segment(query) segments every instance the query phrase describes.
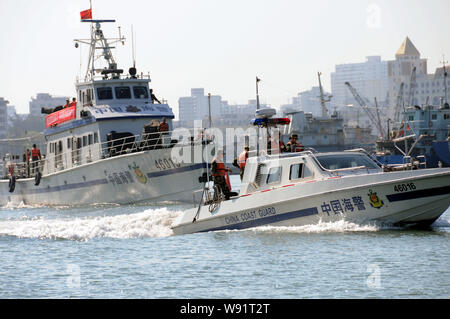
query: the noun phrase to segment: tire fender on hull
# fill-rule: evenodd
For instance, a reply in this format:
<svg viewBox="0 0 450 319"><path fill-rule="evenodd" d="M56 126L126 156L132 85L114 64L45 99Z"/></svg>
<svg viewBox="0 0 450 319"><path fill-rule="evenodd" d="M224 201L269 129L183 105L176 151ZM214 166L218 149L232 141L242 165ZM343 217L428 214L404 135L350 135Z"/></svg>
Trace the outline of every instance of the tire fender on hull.
<svg viewBox="0 0 450 319"><path fill-rule="evenodd" d="M10 193L14 192L15 188L16 178L15 176L11 176L9 180L9 191Z"/></svg>

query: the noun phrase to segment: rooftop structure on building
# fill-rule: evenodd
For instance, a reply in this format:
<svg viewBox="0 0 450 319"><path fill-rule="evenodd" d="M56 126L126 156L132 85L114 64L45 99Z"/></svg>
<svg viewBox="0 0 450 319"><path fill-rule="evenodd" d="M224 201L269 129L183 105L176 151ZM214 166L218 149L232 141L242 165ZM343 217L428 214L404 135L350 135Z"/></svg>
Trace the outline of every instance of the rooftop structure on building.
<svg viewBox="0 0 450 319"><path fill-rule="evenodd" d="M418 106L431 105L437 107L442 106L445 101L445 91L443 67L437 68L434 73L428 75L427 59L421 57L420 52L407 36L395 54L395 60L388 61L389 93L389 105L391 109L391 113L393 113L393 109L400 100L401 105L410 106ZM403 82L403 93L399 98L400 88ZM447 77L447 87L449 87L450 83ZM411 91L411 84L414 86Z"/></svg>

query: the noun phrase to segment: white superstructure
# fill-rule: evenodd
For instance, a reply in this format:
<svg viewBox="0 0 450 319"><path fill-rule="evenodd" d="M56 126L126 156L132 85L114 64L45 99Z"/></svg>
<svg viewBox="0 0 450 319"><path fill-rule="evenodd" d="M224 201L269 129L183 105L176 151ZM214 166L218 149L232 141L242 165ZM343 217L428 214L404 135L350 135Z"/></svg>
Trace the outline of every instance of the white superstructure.
<svg viewBox="0 0 450 319"><path fill-rule="evenodd" d="M7 203L50 204L131 203L141 201L157 201L161 200L182 201L193 201L193 191L202 188L202 178L206 165L202 162L180 162L173 156L183 152L197 152L201 154L204 147L212 147L207 140L181 140L171 135L173 114L168 104L155 104L149 85L150 79L148 75L138 75L134 67L130 68L129 74L124 75L122 70L118 68L111 52L111 42L104 37L101 27L102 22L115 22L111 20L83 20L91 25L91 38L87 40L76 40L76 44L83 43L90 45L89 63L85 78L76 83L76 95L78 100L67 107L54 109L44 108L46 127L44 134L47 142L47 154L40 160L33 161L7 157L1 167L0 194L0 206ZM100 58L104 58L108 65L104 68L97 68L95 62ZM121 37L115 41L124 41ZM168 125L161 125L165 120Z"/></svg>

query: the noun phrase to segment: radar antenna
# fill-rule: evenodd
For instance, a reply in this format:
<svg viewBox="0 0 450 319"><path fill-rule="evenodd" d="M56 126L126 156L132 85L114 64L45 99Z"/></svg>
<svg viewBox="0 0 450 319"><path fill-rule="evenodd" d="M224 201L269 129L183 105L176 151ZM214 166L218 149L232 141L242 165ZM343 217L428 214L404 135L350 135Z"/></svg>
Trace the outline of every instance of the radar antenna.
<svg viewBox="0 0 450 319"><path fill-rule="evenodd" d="M105 76L112 74L113 78L118 77L124 70L118 69L113 55L111 49L115 48L113 44L120 42L124 43L125 39L121 34L119 29L119 38L105 38L103 31L101 27L101 23L115 22L115 20L96 20L90 19L88 20L81 20L81 22L91 22L91 35L90 39L75 39L75 47L77 48L79 43L88 45L90 47L89 54L89 59L86 72L85 79L86 82L94 79L96 72L100 73ZM95 69L95 61L102 57L108 62L108 67L103 69ZM96 51L100 51L97 55Z"/></svg>

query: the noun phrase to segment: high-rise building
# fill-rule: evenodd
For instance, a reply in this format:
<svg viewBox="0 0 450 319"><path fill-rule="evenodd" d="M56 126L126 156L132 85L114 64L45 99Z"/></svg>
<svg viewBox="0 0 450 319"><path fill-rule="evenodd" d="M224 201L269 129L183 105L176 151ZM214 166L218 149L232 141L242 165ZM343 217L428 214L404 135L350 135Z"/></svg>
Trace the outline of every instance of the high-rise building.
<svg viewBox="0 0 450 319"><path fill-rule="evenodd" d="M400 102L406 106L422 106L426 104L434 106L439 106L445 103L445 91L443 67L436 69L435 73L431 74L427 74L427 59L421 57L420 53L407 36L394 56L396 60L388 61L389 91L389 103L392 113L394 107L397 103L397 99L401 83L404 83L403 97ZM411 91L411 86L412 74L415 66L415 85ZM447 88L450 88L450 79L447 78Z"/></svg>
<svg viewBox="0 0 450 319"><path fill-rule="evenodd" d="M193 126L195 120L203 120L209 116L209 102L211 107L211 117L219 116L221 112L222 105L222 101L221 96L215 95L211 95L210 101L208 95L204 94L204 88L192 88L191 91L191 96L187 97L180 97L178 101L179 105L179 121L184 125L189 126Z"/></svg>
<svg viewBox="0 0 450 319"><path fill-rule="evenodd" d="M31 97L31 101L29 103L29 111L30 115L39 116L45 116L45 114L41 114L41 111L42 107L51 108L53 108L60 105L65 105L67 99L71 99L69 97L53 96L48 93L38 93L35 98Z"/></svg>
<svg viewBox="0 0 450 319"><path fill-rule="evenodd" d="M8 116L7 109L7 104L10 102L1 97L0 98L0 138L4 138L7 134L7 129L8 119L7 121Z"/></svg>
<svg viewBox="0 0 450 319"><path fill-rule="evenodd" d="M367 56L365 62L361 63L352 63L336 65L335 72L331 72L331 93L333 97L331 102L333 106L340 108L348 104L358 105L345 83L349 82L368 103L373 104L375 97L380 104L387 100L389 86L388 73L388 61L382 61L380 56Z"/></svg>

